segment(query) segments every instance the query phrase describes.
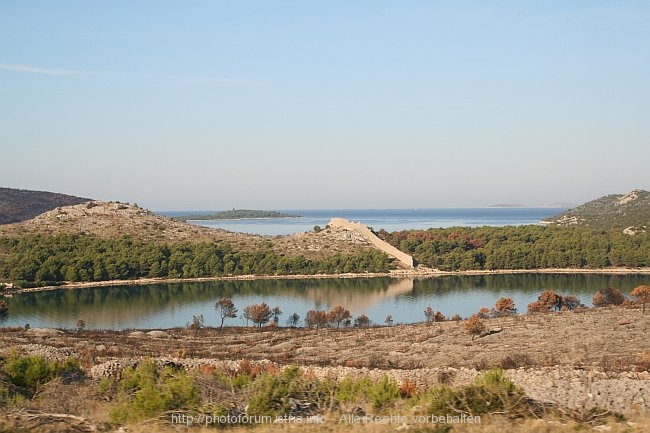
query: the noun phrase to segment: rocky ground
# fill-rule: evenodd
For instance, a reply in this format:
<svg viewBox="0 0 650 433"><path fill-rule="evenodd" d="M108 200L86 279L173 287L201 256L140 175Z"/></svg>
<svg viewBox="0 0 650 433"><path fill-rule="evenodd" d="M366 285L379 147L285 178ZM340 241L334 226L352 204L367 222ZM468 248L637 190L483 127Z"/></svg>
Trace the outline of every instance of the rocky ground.
<svg viewBox="0 0 650 433"><path fill-rule="evenodd" d="M364 374L379 377L385 374L400 381L406 379L415 381L422 386L442 383L456 385L468 383L482 370L497 365L507 369L507 374L534 399L576 409L598 407L620 412L638 411L650 414L650 313L643 314L639 309L603 308L572 312L516 316L486 320L493 334L475 338L465 332L462 322L446 322L385 327L341 329L243 328L203 329L197 331L182 329L114 332L5 329L0 330L0 345L6 352L10 347L20 352L41 354L51 358L79 357L95 379L109 375L146 356L173 362L190 368L208 364L236 369L242 359L280 365L296 364L318 376L339 378Z"/></svg>

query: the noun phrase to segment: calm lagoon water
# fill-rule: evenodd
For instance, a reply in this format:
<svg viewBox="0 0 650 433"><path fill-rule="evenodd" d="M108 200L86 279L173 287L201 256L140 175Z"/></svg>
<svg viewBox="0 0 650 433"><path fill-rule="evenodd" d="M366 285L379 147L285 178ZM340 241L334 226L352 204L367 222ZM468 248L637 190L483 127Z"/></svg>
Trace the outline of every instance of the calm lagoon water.
<svg viewBox="0 0 650 433"><path fill-rule="evenodd" d="M377 230L383 228L389 232L402 230L460 226L498 226L532 224L537 224L543 219L557 214L565 210L564 208L465 208L449 209L441 208L439 209L365 209L279 210L284 213L302 216L298 218L256 219L199 221L190 221L194 224L239 232L264 235L285 235L311 231L315 225L323 227L335 216L363 223ZM158 211L159 214L172 217L182 215L211 214L215 211Z"/></svg>
<svg viewBox="0 0 650 433"><path fill-rule="evenodd" d="M215 301L223 297L231 297L240 311L247 305L264 302L273 307L278 305L283 312L280 324L285 325L287 316L295 312L303 318L309 309L329 309L335 305L343 305L355 315L366 314L374 322L382 324L387 314L391 314L395 323L423 322L425 309L428 305L449 317L455 314L467 317L482 307L492 307L499 297L512 297L520 310L525 312L527 304L535 300L541 291L551 289L563 294L576 294L585 305L591 306L591 300L595 291L608 287L620 288L624 293L641 284L650 284L650 275L552 274L527 274L522 275L449 276L416 280L383 278L229 281L109 287L21 294L7 299L10 312L4 319L0 319L0 326L23 326L27 323L34 327L74 328L78 319L83 319L88 329L166 328L184 326L191 322L194 315L204 315L206 325L217 326L219 322L214 307ZM226 325L244 325L243 318L227 320Z"/></svg>
<svg viewBox="0 0 650 433"><path fill-rule="evenodd" d="M278 305L284 313L280 324L286 324L286 317L295 312L303 318L309 309L329 309L335 305L343 305L355 315L367 314L373 322L382 324L387 314L391 314L395 323L410 323L423 321L425 308L429 306L450 318L454 313L466 317L483 307L491 307L499 297L512 297L522 312L543 290L552 289L564 294L575 294L588 306L595 291L608 287L620 288L624 293L641 284L650 284L650 277L642 275L570 275L529 274L525 275L454 276L415 280L383 278L232 281L104 287L100 288L23 294L8 298L10 314L0 320L0 326L18 326L74 328L78 319L83 319L88 329L164 328L186 326L195 315L203 315L207 326L219 325L213 304L222 297L231 297L240 311L247 305L264 302L273 307ZM563 210L556 208L481 208L474 209L331 210L285 210L286 213L299 214L301 218L225 221L197 221L196 224L236 231L269 235L290 234L312 230L315 225L325 226L333 216L361 222L376 229L396 230L459 226L496 226L534 224ZM171 216L211 212L159 212ZM228 320L225 325L244 325L243 318Z"/></svg>

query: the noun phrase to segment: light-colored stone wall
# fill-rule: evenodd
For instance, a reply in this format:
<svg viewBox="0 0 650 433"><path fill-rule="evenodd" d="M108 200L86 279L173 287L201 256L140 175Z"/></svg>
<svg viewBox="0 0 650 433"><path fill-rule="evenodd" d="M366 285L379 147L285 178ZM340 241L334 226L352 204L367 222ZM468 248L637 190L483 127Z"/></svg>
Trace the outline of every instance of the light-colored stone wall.
<svg viewBox="0 0 650 433"><path fill-rule="evenodd" d="M373 246L398 260L402 263L411 268L414 267L412 257L377 237L367 226L358 222L353 222L340 218L332 218L329 224L330 227L343 229L353 231L359 233L370 242Z"/></svg>

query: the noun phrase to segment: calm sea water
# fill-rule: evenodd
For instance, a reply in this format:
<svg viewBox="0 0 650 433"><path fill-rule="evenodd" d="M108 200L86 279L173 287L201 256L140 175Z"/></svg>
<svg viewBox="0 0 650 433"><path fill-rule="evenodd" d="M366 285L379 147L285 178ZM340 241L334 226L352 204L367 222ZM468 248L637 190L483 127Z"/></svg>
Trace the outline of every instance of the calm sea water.
<svg viewBox="0 0 650 433"><path fill-rule="evenodd" d="M496 226L536 224L543 219L563 212L564 208L442 208L438 209L342 209L304 210L280 210L281 212L302 216L298 218L192 221L193 224L239 232L266 235L283 235L299 233L312 230L316 225L324 227L333 216L363 223L377 230L383 228L389 232L402 230L460 226ZM215 211L158 211L159 215L176 216L194 214L211 214Z"/></svg>
<svg viewBox="0 0 650 433"><path fill-rule="evenodd" d="M449 317L455 314L467 317L482 307L492 307L499 297L512 297L520 311L525 312L527 304L534 301L543 290L552 289L560 293L577 295L584 304L591 306L591 299L596 291L608 287L620 288L624 293L641 284L650 284L650 276L646 275L550 274L526 274L521 275L455 276L421 279L361 278L353 279L224 281L136 286L121 286L20 294L8 299L9 315L0 320L0 326L18 326L74 328L78 319L83 319L88 329L170 328L188 325L195 315L203 315L206 325L218 326L219 322L214 307L215 302L222 297L231 297L241 313L244 306L264 302L272 306L279 306L284 313L280 319L282 325L286 324L286 318L294 312L303 317L309 309L329 309L336 305L344 305L354 315L365 314L375 323L383 324L387 314L391 314L395 323L423 322L425 309L429 306ZM226 326L245 325L242 318L227 320Z"/></svg>

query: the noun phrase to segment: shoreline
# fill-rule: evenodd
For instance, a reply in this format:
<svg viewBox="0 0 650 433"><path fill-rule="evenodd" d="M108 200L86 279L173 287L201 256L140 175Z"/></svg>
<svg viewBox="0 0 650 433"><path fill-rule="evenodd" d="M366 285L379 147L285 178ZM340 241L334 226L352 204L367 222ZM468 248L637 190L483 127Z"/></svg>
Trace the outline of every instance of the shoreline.
<svg viewBox="0 0 650 433"><path fill-rule="evenodd" d="M221 281L281 280L312 279L341 279L364 278L432 278L450 276L512 275L525 274L584 274L629 275L637 274L642 275L650 275L650 268L605 268L601 269L569 268L514 269L496 270L443 271L425 268L420 270L416 269L404 270L392 270L387 273L354 273L332 274L305 274L283 275L257 275L253 274L245 275L210 277L182 278L150 278L119 280L112 280L92 282L66 283L61 285L26 288L5 289L4 294L9 295L68 289L76 289L117 286L124 285L142 285Z"/></svg>

